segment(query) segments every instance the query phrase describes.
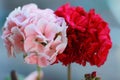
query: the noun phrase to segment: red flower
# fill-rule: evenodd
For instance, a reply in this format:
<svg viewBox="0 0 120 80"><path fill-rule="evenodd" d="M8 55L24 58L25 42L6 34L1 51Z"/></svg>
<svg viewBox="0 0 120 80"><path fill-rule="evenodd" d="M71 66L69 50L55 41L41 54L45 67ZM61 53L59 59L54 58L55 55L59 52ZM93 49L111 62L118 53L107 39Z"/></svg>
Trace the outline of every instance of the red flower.
<svg viewBox="0 0 120 80"><path fill-rule="evenodd" d="M99 67L99 66L103 65L106 60L110 47L111 49L112 44L109 33L110 33L110 30L107 23L97 14L96 15L94 10L90 10L88 13L81 7L72 7L68 4L66 4L57 9L55 12L55 13L57 16L64 17L68 25L69 26L67 30L68 44L63 54L59 54L57 58L58 58L59 62L60 61L65 65L67 65L71 63L75 62L84 66L85 66L87 62L91 64L91 65L95 65Z"/></svg>
<svg viewBox="0 0 120 80"><path fill-rule="evenodd" d="M96 71L94 71L93 73L92 71L91 77L94 78L96 77Z"/></svg>

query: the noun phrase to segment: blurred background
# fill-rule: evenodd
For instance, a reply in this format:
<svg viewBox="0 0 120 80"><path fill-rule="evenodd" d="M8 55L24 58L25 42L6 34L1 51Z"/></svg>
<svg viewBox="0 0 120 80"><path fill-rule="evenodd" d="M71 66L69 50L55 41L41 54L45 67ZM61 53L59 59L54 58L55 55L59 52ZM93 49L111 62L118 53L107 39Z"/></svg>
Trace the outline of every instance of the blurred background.
<svg viewBox="0 0 120 80"><path fill-rule="evenodd" d="M22 6L29 3L36 3L39 7L40 8L44 9L45 8L50 8L54 10L61 5L66 3L67 2L71 3L71 5L76 6L82 6L87 10L92 9L90 8L95 8L97 13L99 13L109 24L111 31L111 35L113 43L112 49L111 49L108 57L106 62L103 66L99 68L88 65L85 67L83 67L77 64L72 63L72 76L73 80L81 80L79 79L83 78L83 74L87 73L91 73L93 71L97 71L98 75L98 76L102 77L102 80L120 80L120 4L120 0L0 0L0 36L2 33L2 27L6 18L11 11L15 8L19 6ZM17 55L16 58L8 58L6 50L4 46L3 47L3 42L1 38L0 41L0 80L4 80L5 76L9 75L10 71L14 69L15 70L20 74L26 76L31 72L37 69L35 65L31 65L25 64L23 60L21 55ZM44 73L45 75L43 80L67 80L67 76L66 67L61 65L62 64L56 64L56 65L45 67L47 68L43 68Z"/></svg>

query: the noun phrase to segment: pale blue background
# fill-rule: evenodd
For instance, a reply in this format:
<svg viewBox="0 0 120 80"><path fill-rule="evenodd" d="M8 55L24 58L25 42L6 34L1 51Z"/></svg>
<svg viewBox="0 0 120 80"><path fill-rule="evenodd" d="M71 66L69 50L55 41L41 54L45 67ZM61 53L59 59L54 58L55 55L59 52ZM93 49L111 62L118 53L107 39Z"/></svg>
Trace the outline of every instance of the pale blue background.
<svg viewBox="0 0 120 80"><path fill-rule="evenodd" d="M83 67L77 64L72 64L72 70L73 80L80 80L83 76L84 73L88 73L94 71L95 69L98 73L98 75L102 77L102 80L120 80L120 24L116 21L118 20L114 17L115 15L109 10L111 10L108 5L108 1L112 1L110 0L0 0L0 36L1 34L1 29L3 25L5 19L9 12L13 10L16 7L21 6L25 4L33 2L37 4L38 4L39 8L50 8L55 10L57 7L67 2L70 2L72 6L73 5L78 6L78 5L82 6L87 10L89 10L91 8L95 8L97 12L97 13L101 14L102 17L108 22L111 29L111 33L113 44L113 46L110 52L107 60L105 64L101 67L100 68L94 67L89 66ZM14 69L20 74L27 75L31 72L35 70L36 66L32 65L30 65L24 64L24 60L23 62L22 57L23 56L19 55L15 58L17 59L12 58L8 58L7 55L5 48L3 45L3 42L0 38L0 80L4 80L4 77L9 74L9 72L13 69ZM44 80L67 80L66 75L67 77L66 71L66 67L65 67L60 64L56 64L58 65L49 66L43 69L45 74ZM114 0L116 1L118 0Z"/></svg>

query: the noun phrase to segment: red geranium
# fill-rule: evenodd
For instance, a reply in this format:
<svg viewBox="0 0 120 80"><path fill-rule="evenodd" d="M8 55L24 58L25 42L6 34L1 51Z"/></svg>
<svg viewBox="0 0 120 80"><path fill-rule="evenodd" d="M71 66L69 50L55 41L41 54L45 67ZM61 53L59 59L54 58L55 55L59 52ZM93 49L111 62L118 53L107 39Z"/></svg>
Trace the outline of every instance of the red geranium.
<svg viewBox="0 0 120 80"><path fill-rule="evenodd" d="M68 25L69 26L67 30L68 44L63 54L59 54L57 58L58 58L59 62L60 61L65 65L67 65L71 63L75 62L84 66L86 65L86 62L88 62L92 65L95 65L99 67L99 66L103 65L106 60L110 47L111 49L112 44L109 33L110 31L110 30L107 23L97 14L96 15L94 10L90 10L88 13L81 7L72 7L68 4L66 4L62 6L55 11L55 14L61 17L64 17Z"/></svg>

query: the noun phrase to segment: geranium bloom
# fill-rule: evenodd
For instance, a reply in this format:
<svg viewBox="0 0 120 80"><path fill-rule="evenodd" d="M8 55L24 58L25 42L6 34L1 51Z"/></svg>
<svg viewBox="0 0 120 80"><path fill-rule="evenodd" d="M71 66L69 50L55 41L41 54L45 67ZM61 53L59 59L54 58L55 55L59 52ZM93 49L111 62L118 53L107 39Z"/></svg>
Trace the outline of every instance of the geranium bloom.
<svg viewBox="0 0 120 80"><path fill-rule="evenodd" d="M56 10L55 13L57 16L64 17L68 25L67 33L68 43L68 44L63 54L59 54L58 56L58 60L62 62L65 65L67 65L71 63L75 62L84 66L85 66L87 62L91 64L91 65L95 65L99 67L99 66L103 65L106 60L110 47L111 49L112 44L109 33L110 31L110 30L107 23L99 16L101 15L96 14L94 10L90 10L88 13L81 7L72 7L68 4L65 4Z"/></svg>
<svg viewBox="0 0 120 80"><path fill-rule="evenodd" d="M56 57L58 53L62 53L65 48L67 44L67 39L65 34L64 33L66 32L66 28L67 28L64 22L63 24L62 22L61 26L55 22L48 22L48 21L44 19L40 19L36 25L34 24L32 24L28 25L25 29L26 39L24 45L25 51L30 54L25 58L26 62L33 64L35 64L35 63L41 66L42 67L46 66L52 63L56 60Z"/></svg>
<svg viewBox="0 0 120 80"><path fill-rule="evenodd" d="M43 10L38 8L37 5L33 4L28 4L30 5L26 5L21 8L20 7L15 9L8 17L3 29L3 32L2 37L5 43L5 45L7 49L10 56L12 56L15 54L13 53L23 52L25 56L25 62L29 63L30 64L37 64L41 67L44 67L53 63L56 59L57 54L62 53L66 47L67 43L66 31L67 27L65 22L64 19L55 15L53 10L49 9L45 9Z"/></svg>

